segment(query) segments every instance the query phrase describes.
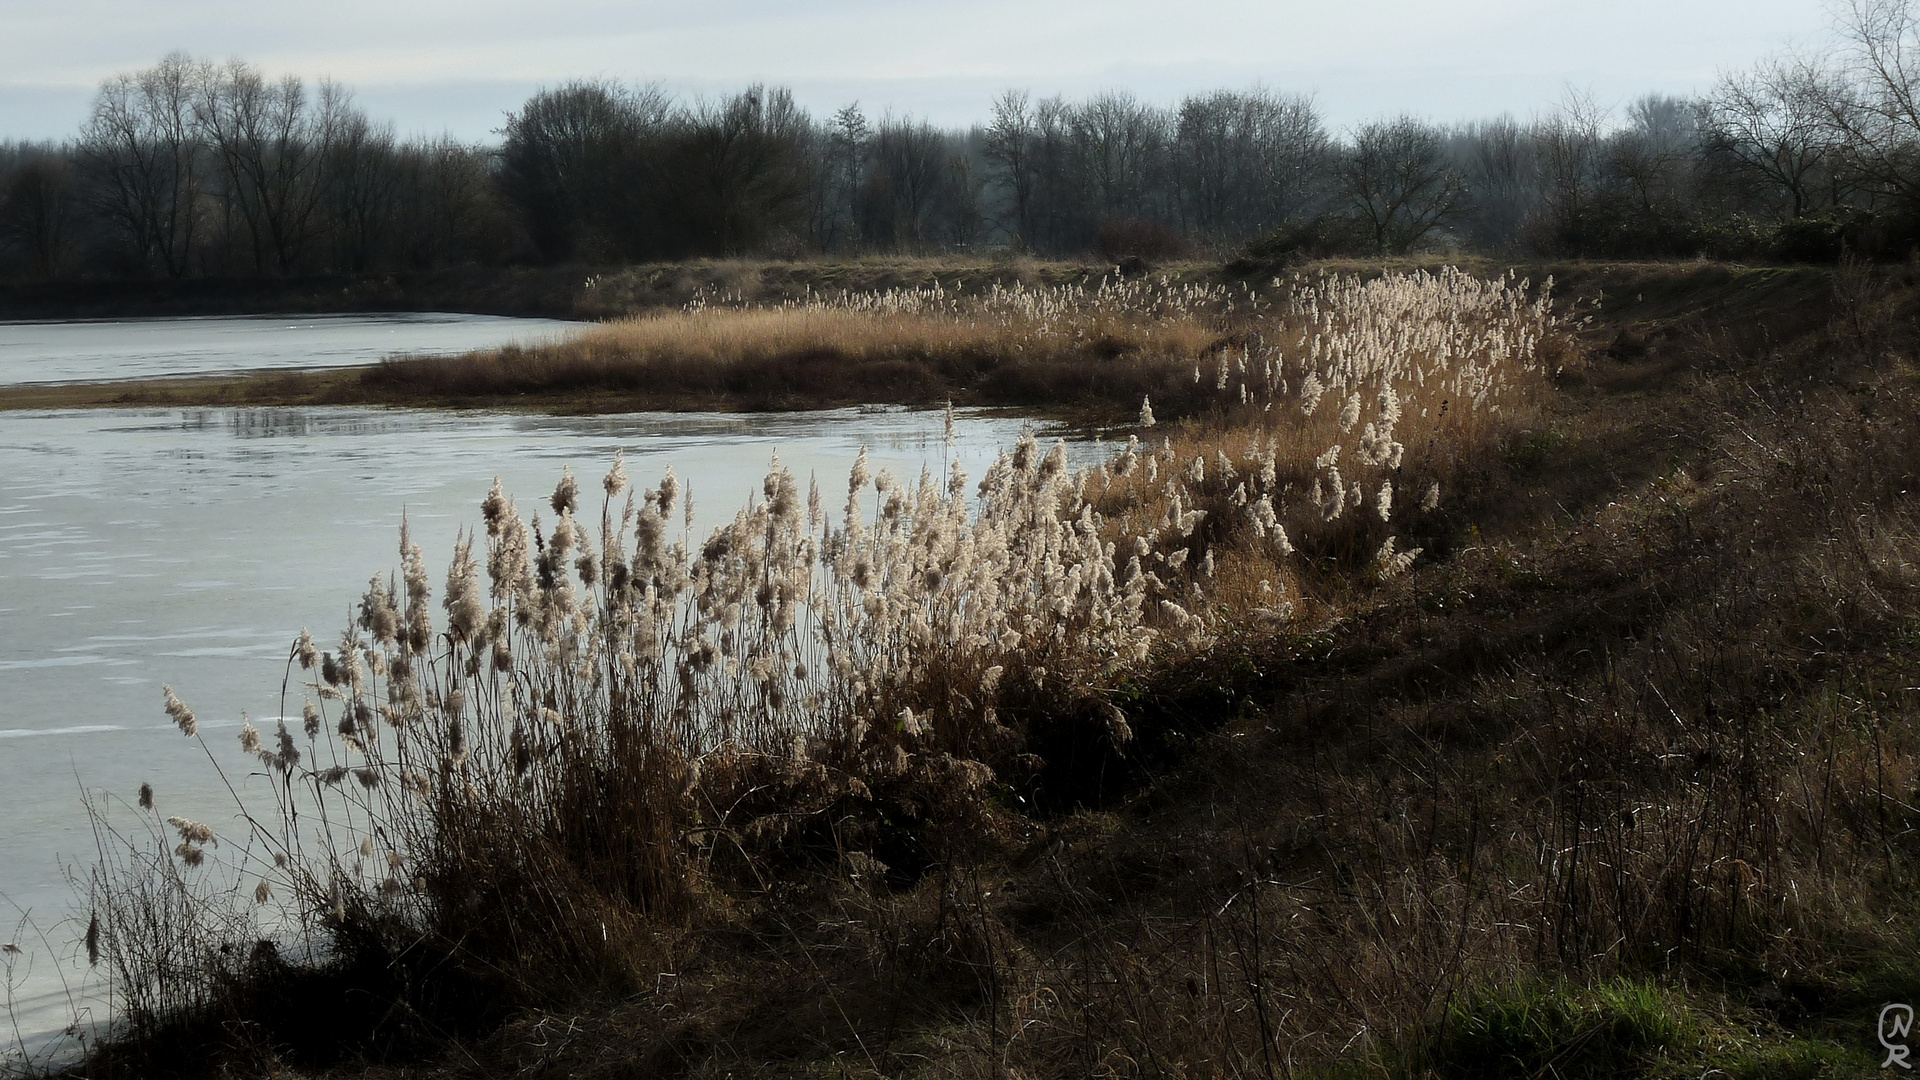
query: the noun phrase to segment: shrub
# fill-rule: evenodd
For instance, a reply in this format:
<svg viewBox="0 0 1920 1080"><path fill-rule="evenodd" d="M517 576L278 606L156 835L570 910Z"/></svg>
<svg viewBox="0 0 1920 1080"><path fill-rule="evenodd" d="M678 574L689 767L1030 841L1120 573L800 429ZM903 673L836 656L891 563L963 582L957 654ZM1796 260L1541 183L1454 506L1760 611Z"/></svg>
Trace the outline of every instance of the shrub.
<svg viewBox="0 0 1920 1080"><path fill-rule="evenodd" d="M1139 218L1110 218L1102 222L1097 230L1094 245L1095 252L1109 262L1124 265L1129 262L1150 265L1189 257L1192 253L1192 245L1185 235L1170 226Z"/></svg>
<svg viewBox="0 0 1920 1080"><path fill-rule="evenodd" d="M1247 246L1247 257L1257 260L1296 262L1319 258L1375 253L1375 244L1364 224L1346 215L1327 214L1308 218L1291 220L1256 239Z"/></svg>

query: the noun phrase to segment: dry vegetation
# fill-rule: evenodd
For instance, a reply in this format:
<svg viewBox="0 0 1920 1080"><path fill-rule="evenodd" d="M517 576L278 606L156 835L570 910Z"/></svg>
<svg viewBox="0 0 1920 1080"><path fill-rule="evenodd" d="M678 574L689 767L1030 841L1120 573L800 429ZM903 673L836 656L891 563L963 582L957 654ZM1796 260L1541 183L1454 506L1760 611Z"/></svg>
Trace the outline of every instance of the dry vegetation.
<svg viewBox="0 0 1920 1080"><path fill-rule="evenodd" d="M556 345L506 348L451 358L394 358L365 373L361 383L372 393L404 399L506 399L644 402L672 407L797 408L874 401L1093 408L1109 418L1148 395L1193 405L1214 403L1181 377L1181 364L1207 360L1224 345L1222 316L1255 300L1249 287L1103 276L1090 281L1045 285L991 283L977 291L950 290L942 281L913 288L803 296L773 304L745 301L737 294L698 295L678 310L644 314L584 332Z"/></svg>
<svg viewBox="0 0 1920 1080"><path fill-rule="evenodd" d="M1177 388L1189 420L1145 426L1105 464L1080 473L1029 440L982 477L852 475L846 494L802 493L776 462L761 496L709 538L687 536L671 476L636 491L617 465L591 497L567 477L531 524L496 490L434 599L424 555L403 536L401 574L373 582L337 648L298 642L306 718L241 740L281 797L221 848L183 820L159 851L134 836L95 888L98 941L136 1036L95 1054L83 1071L110 1076L192 1065L351 1071L411 1058L447 1075L1703 1075L1842 1075L1870 1067L1872 1015L1920 990L1910 898L1920 761L1911 726L1920 580L1920 390L1909 362L1912 284L1854 266L1837 275L1642 270L1581 352L1521 283L1448 274L1305 281L1265 292L1077 294L1086 327L1137 335L1116 360ZM997 302L904 293L758 312L689 313L602 333L630 355L691 338L722 352L830 336L852 350L894 339L866 319L949 340L1072 339L1074 322L1024 291ZM252 925L233 921L237 897L257 899ZM296 942L319 963L281 960Z"/></svg>
<svg viewBox="0 0 1920 1080"><path fill-rule="evenodd" d="M612 321L555 345L482 351L456 357L394 357L368 368L0 388L0 410L109 406L390 404L414 407L503 407L558 412L801 409L884 402L934 407L947 402L1063 412L1108 422L1131 414L1146 393L1170 408L1211 406L1216 396L1176 378L1170 359L1207 363L1221 345L1218 314L1252 297L1245 282L1224 282L1212 267L1178 266L1151 280L1113 277L1113 268L1063 263L968 264L949 260L888 259L819 264L722 261L574 277L538 310ZM554 281L527 285L554 293Z"/></svg>
<svg viewBox="0 0 1920 1080"><path fill-rule="evenodd" d="M1130 414L1144 396L1153 398L1165 419L1205 412L1221 405L1216 368L1223 354L1239 350L1242 365L1252 353L1309 343L1265 338L1289 333L1261 311L1269 303L1249 282L1163 275L1146 279L1103 276L1049 284L991 280L966 289L936 279L929 284L867 292L807 293L775 303L743 301L738 294L698 295L678 311L645 314L584 332L556 345L476 353L454 358L393 358L361 378L367 392L399 400L556 400L599 404L640 402L668 407L777 409L881 401L926 405L941 402L1071 411L1106 421ZM1234 384L1259 389L1239 370ZM1196 364L1208 368L1198 379L1185 377Z"/></svg>

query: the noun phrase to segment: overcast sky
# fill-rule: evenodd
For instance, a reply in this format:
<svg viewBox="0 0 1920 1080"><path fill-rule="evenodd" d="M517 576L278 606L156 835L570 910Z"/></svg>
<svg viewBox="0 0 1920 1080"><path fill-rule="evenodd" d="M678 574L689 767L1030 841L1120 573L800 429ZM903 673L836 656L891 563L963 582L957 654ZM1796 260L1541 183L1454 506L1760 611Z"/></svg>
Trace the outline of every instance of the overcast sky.
<svg viewBox="0 0 1920 1080"><path fill-rule="evenodd" d="M277 74L332 77L349 85L372 116L392 120L401 131L485 139L532 90L579 76L659 83L682 94L718 94L757 81L787 85L817 114L857 99L871 116L891 110L957 126L984 119L997 92L1010 87L1075 96L1116 88L1164 103L1194 91L1260 83L1277 90L1311 92L1335 126L1404 111L1443 121L1546 111L1572 86L1614 106L1646 92L1689 93L1783 45L1824 42L1828 20L1819 0L1063 0L694 0L581 0L542 6L523 0L280 0L0 0L0 138L58 139L75 132L102 77L145 66L175 48L205 58L241 57Z"/></svg>

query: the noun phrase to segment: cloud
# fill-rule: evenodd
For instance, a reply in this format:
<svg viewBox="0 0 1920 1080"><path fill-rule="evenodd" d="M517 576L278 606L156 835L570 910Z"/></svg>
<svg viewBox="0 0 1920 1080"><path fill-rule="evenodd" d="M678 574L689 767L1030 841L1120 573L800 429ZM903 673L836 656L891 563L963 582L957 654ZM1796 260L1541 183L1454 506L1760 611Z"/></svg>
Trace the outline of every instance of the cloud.
<svg viewBox="0 0 1920 1080"><path fill-rule="evenodd" d="M704 4L594 0L538 7L515 0L379 0L264 5L250 0L0 0L0 24L9 27L10 72L0 84L0 133L44 138L71 131L91 86L112 72L147 65L172 48L217 58L240 56L277 73L335 77L357 88L370 109L401 127L481 138L534 87L576 77L609 77L712 93L757 80L792 85L803 102L819 110L857 97L875 113L888 108L953 124L983 118L993 94L1009 85L1073 95L1120 86L1157 101L1216 86L1261 82L1279 89L1314 91L1336 122L1403 110L1445 119L1543 108L1568 84L1592 88L1605 101L1648 91L1685 92L1794 39L1820 34L1823 16L1804 0L1674 3L1669 0L1484 0L1438 4L1425 0L1362 0L1338 5L1298 0L1119 0L1037 3L1032 0L956 0L940 3L831 0L803 5L767 0L721 0Z"/></svg>

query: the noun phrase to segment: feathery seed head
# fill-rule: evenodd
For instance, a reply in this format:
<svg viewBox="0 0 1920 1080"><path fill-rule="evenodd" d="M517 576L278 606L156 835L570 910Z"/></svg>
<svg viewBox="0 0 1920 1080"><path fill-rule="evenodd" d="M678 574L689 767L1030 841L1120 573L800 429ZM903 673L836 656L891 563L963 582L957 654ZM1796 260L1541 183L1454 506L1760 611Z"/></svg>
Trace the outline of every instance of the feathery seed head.
<svg viewBox="0 0 1920 1080"><path fill-rule="evenodd" d="M849 476L849 490L850 496L855 496L869 483L872 478L867 447L862 443Z"/></svg>
<svg viewBox="0 0 1920 1080"><path fill-rule="evenodd" d="M181 816L172 816L167 819L167 824L175 829L183 842L198 844L204 844L216 842L215 834L209 826Z"/></svg>
<svg viewBox="0 0 1920 1080"><path fill-rule="evenodd" d="M1340 429L1344 432L1352 429L1359 420L1361 407L1360 397L1357 392L1350 395L1340 415L1339 422Z"/></svg>
<svg viewBox="0 0 1920 1080"><path fill-rule="evenodd" d="M479 587L479 570L471 551L471 538L463 535L457 541L454 557L449 567L446 590L443 604L448 615L448 632L457 643L471 640L484 625L487 617L486 607Z"/></svg>
<svg viewBox="0 0 1920 1080"><path fill-rule="evenodd" d="M284 717L277 719L277 748L275 752L275 761L284 772L298 765L302 755L295 743Z"/></svg>
<svg viewBox="0 0 1920 1080"><path fill-rule="evenodd" d="M611 468L603 480L603 488L609 498L619 495L626 487L628 483L628 477L624 468L624 449L616 450L615 460Z"/></svg>
<svg viewBox="0 0 1920 1080"><path fill-rule="evenodd" d="M562 477L550 499L550 504L555 514L565 517L576 509L578 497L578 485L572 474L569 466L563 466Z"/></svg>
<svg viewBox="0 0 1920 1080"><path fill-rule="evenodd" d="M162 685L165 712L185 736L192 737L197 734L197 721L193 713L175 694L170 685Z"/></svg>
<svg viewBox="0 0 1920 1080"><path fill-rule="evenodd" d="M681 490L681 485L670 463L666 468L657 490L657 502L663 517L670 514ZM689 504L687 509L689 522L691 522L691 506L689 498Z"/></svg>
<svg viewBox="0 0 1920 1080"><path fill-rule="evenodd" d="M1375 555L1375 569L1378 576L1384 580L1403 574L1410 568L1423 549L1415 548L1402 552L1396 552L1396 538L1389 537Z"/></svg>
<svg viewBox="0 0 1920 1080"><path fill-rule="evenodd" d="M512 505L505 495L499 476L495 476L491 488L482 503L482 512L489 536L496 538L502 536L508 519L512 512Z"/></svg>

